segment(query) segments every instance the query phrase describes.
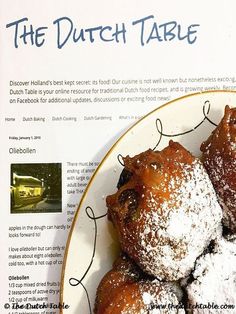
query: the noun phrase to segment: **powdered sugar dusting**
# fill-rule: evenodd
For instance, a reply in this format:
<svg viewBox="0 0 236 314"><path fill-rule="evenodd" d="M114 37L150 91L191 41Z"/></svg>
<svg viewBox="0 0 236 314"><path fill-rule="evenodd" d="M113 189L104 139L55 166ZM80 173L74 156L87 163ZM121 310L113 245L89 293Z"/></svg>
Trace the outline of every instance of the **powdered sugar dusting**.
<svg viewBox="0 0 236 314"><path fill-rule="evenodd" d="M193 275L195 279L187 288L190 306L194 306L196 304L211 304L215 304L219 307L223 305L232 305L236 306L236 271L235 267L236 263L236 242L225 241L222 237L216 244L215 251L199 258L196 263L196 266ZM207 314L224 313L235 313L236 307L234 310L225 308L223 309L207 309ZM195 308L192 312L202 314L204 310Z"/></svg>
<svg viewBox="0 0 236 314"><path fill-rule="evenodd" d="M230 142L230 145L232 150L236 150L236 142Z"/></svg>
<svg viewBox="0 0 236 314"><path fill-rule="evenodd" d="M169 199L155 207L157 202L156 198L152 194L152 190L146 197L147 204L152 209L147 213L145 212L141 219L144 220L144 227L141 233L139 243L139 259L144 270L152 274L161 279L175 280L185 276L190 272L194 265L196 259L215 235L216 231L219 227L222 216L222 212L217 200L213 187L200 161L196 160L190 165L181 165L183 170L181 176L171 178L167 188L170 193Z"/></svg>
<svg viewBox="0 0 236 314"><path fill-rule="evenodd" d="M122 255L115 262L111 271L106 274L102 280L98 288L96 302L96 308L95 313L101 314L108 313L131 314L137 313L138 314L153 314L157 313L165 314L172 313L170 314L185 313L182 309L183 305L179 303L182 296L182 291L178 283L162 283L155 279L151 279L145 274L126 256Z"/></svg>
<svg viewBox="0 0 236 314"><path fill-rule="evenodd" d="M170 214L169 221L169 225L166 230L170 237L179 238L180 238L189 233L191 229L191 226L192 222L189 216L189 215L186 214L184 209L182 207L178 212L174 212Z"/></svg>
<svg viewBox="0 0 236 314"><path fill-rule="evenodd" d="M175 293L173 285L170 283L161 283L154 279L151 283L146 281L140 282L139 289L140 300L142 301L138 308L137 304L130 305L127 304L127 308L122 310L120 314L132 314L136 313L141 314L177 314L177 313L181 314L185 313L183 306L179 301Z"/></svg>
<svg viewBox="0 0 236 314"><path fill-rule="evenodd" d="M145 311L141 312L144 314L148 313L153 314L160 314L169 313L173 314L178 313L182 314L185 313L184 309L180 308L180 304L171 286L171 284L160 284L160 289L157 298L153 297L153 295L148 292L143 292L142 296L144 304L146 302L147 307L149 308L149 312Z"/></svg>
<svg viewBox="0 0 236 314"><path fill-rule="evenodd" d="M144 292L142 296L143 303L146 305L148 305L155 300L151 294L147 292Z"/></svg>

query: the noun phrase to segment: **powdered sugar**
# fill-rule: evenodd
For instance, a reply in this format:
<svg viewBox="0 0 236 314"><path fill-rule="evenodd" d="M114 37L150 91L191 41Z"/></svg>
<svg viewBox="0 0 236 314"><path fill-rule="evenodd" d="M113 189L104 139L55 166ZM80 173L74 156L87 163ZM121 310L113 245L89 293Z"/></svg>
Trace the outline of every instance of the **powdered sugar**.
<svg viewBox="0 0 236 314"><path fill-rule="evenodd" d="M138 307L137 303L133 305L127 305L127 309L122 310L121 314L135 314L133 313L142 314L184 314L185 310L184 311L183 306L179 301L177 296L175 293L175 287L170 283L161 283L156 280L151 281L153 282L140 282L139 288L139 292L138 292L140 296L142 301Z"/></svg>
<svg viewBox="0 0 236 314"><path fill-rule="evenodd" d="M216 243L214 252L206 254L197 260L195 270L193 273L194 280L187 288L188 295L190 302L190 308L197 304L214 304L220 308L218 310L209 308L204 311L201 309L195 308L192 312L201 314L204 313L212 314L221 313L235 313L236 310L236 267L235 269L236 261L236 243L234 242L227 241L221 237ZM227 311L227 307L221 308L222 306L226 306L235 305L235 310L229 309Z"/></svg>
<svg viewBox="0 0 236 314"><path fill-rule="evenodd" d="M170 237L172 237L177 238L175 239L181 238L189 233L191 229L192 222L190 217L186 213L184 209L182 207L180 210L176 212L172 212L169 217L169 225L166 230Z"/></svg>
<svg viewBox="0 0 236 314"><path fill-rule="evenodd" d="M143 303L146 305L148 305L155 300L152 295L148 292L144 292L142 296Z"/></svg>
<svg viewBox="0 0 236 314"><path fill-rule="evenodd" d="M142 292L142 297L144 304L148 305L148 307L149 311L142 312L146 314L148 313L153 314L162 314L169 313L173 314L178 313L182 314L185 313L183 306L178 298L176 291L176 289L180 289L179 288L178 286L171 283L159 283L159 290L158 297L153 297L152 293L146 291ZM158 283L157 279L155 282Z"/></svg>
<svg viewBox="0 0 236 314"><path fill-rule="evenodd" d="M236 142L230 142L230 145L232 150L236 150Z"/></svg>
<svg viewBox="0 0 236 314"><path fill-rule="evenodd" d="M222 212L211 183L203 167L199 161L195 160L191 165L181 165L182 169L182 174L178 177L174 176L169 181L167 189L171 193L169 199L156 206L158 201L152 194L152 190L146 197L147 204L151 209L148 213L144 213L145 216L140 218L144 221L144 227L140 235L139 248L139 258L141 266L144 270L161 279L175 280L185 276L190 272L194 265L196 259L215 235L216 231L219 227L222 216Z"/></svg>

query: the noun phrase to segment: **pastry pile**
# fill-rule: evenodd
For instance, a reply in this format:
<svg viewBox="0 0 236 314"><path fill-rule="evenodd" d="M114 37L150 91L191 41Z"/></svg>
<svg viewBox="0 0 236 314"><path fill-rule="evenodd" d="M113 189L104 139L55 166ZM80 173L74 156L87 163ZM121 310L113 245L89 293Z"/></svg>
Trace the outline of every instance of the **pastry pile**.
<svg viewBox="0 0 236 314"><path fill-rule="evenodd" d="M114 265L112 270L105 275L98 286L94 314L111 314L192 313L227 313L227 309L220 306L228 303L236 305L236 244L233 238L236 233L236 108L231 109L226 105L224 117L210 136L201 146L202 155L200 159L194 156L177 142L170 141L168 146L161 151L148 150L133 157L128 156L124 158L124 169L121 174L116 193L107 197L108 216L117 231L122 253ZM224 271L224 265L229 260L230 266ZM214 304L220 308L211 309ZM221 283L228 278L228 283Z"/></svg>

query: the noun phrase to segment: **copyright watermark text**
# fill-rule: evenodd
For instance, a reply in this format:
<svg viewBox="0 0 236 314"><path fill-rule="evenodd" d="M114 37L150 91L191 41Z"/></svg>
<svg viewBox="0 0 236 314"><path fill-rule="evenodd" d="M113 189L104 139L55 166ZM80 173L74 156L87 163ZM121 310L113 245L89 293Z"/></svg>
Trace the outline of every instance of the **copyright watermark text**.
<svg viewBox="0 0 236 314"><path fill-rule="evenodd" d="M17 310L22 309L28 310L35 309L69 309L70 306L68 304L62 303L44 303L46 302L40 303L20 303L15 302L11 303L5 303L4 306L5 309Z"/></svg>

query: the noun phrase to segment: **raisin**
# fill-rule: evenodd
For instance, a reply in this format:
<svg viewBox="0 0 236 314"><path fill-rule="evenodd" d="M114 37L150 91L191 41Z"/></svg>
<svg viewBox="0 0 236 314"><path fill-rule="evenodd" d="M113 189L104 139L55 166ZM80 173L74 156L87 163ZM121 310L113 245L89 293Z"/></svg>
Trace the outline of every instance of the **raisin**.
<svg viewBox="0 0 236 314"><path fill-rule="evenodd" d="M204 255L209 253L210 254L214 252L215 246L215 240L211 240L208 246L209 247L206 247L203 253Z"/></svg>
<svg viewBox="0 0 236 314"><path fill-rule="evenodd" d="M124 185L129 181L132 176L132 173L131 172L124 168L121 173L117 186L118 189Z"/></svg>
<svg viewBox="0 0 236 314"><path fill-rule="evenodd" d="M121 206L127 205L128 211L126 214L125 220L127 221L133 218L139 205L139 196L138 192L133 189L128 189L126 190L125 190L119 195L118 200Z"/></svg>

